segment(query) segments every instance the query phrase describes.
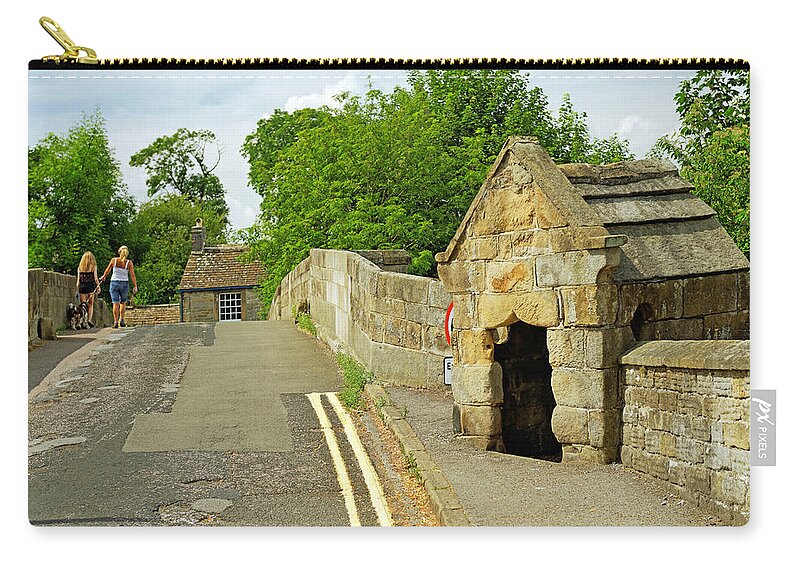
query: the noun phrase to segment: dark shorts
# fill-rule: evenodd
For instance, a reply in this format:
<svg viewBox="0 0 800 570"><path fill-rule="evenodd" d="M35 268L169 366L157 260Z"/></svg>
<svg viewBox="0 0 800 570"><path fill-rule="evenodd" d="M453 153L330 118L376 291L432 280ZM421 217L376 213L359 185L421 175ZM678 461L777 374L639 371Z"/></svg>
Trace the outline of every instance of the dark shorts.
<svg viewBox="0 0 800 570"><path fill-rule="evenodd" d="M112 280L110 283L110 292L111 298L113 303L123 303L127 302L129 287L129 281L116 281Z"/></svg>
<svg viewBox="0 0 800 570"><path fill-rule="evenodd" d="M79 293L83 295L94 293L97 286L94 282L88 282L84 283L80 283L79 289Z"/></svg>

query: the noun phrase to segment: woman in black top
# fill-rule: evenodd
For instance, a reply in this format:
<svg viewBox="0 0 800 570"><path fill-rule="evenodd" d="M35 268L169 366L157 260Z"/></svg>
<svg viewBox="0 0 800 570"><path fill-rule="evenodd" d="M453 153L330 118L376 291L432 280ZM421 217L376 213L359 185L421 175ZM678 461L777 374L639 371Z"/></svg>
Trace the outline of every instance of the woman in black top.
<svg viewBox="0 0 800 570"><path fill-rule="evenodd" d="M94 327L93 320L93 306L95 294L99 292L100 286L97 274L97 264L94 256L89 250L83 254L78 267L78 272L77 285L80 298L80 302L87 302L89 327Z"/></svg>

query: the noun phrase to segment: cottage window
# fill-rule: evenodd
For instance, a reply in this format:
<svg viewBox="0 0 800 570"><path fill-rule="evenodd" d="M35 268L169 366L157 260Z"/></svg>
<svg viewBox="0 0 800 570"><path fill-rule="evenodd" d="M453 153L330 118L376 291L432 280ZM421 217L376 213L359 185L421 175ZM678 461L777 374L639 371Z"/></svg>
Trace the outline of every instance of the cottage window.
<svg viewBox="0 0 800 570"><path fill-rule="evenodd" d="M219 321L241 321L242 315L242 302L241 293L220 293L219 298Z"/></svg>

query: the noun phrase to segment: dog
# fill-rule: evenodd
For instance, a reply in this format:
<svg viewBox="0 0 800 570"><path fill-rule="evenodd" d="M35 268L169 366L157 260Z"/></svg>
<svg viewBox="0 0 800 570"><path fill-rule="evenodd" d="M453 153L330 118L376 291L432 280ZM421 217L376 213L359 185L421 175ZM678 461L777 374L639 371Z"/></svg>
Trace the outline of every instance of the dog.
<svg viewBox="0 0 800 570"><path fill-rule="evenodd" d="M77 304L69 303L67 310L67 314L69 321L71 330L86 329L90 328L88 317L88 305L84 302Z"/></svg>

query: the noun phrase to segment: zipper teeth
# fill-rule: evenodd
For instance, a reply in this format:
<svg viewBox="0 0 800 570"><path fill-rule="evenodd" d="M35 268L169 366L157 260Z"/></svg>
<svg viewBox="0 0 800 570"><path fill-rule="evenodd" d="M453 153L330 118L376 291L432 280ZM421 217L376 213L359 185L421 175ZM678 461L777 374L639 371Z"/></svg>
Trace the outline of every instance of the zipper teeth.
<svg viewBox="0 0 800 570"><path fill-rule="evenodd" d="M509 67L520 68L574 68L603 67L644 68L704 68L708 67L721 68L749 68L749 64L746 60L729 58L669 58L649 59L627 58L571 58L549 59L482 58L403 59L385 58L334 58L312 59L282 58L227 58L205 59L145 58L98 59L99 67L229 67L289 67L308 68L357 67L414 68L472 68L481 67L488 68Z"/></svg>

